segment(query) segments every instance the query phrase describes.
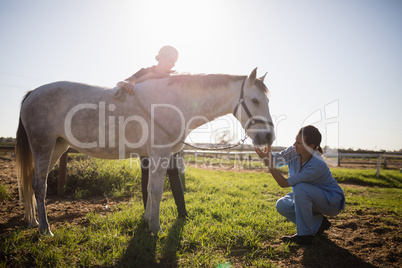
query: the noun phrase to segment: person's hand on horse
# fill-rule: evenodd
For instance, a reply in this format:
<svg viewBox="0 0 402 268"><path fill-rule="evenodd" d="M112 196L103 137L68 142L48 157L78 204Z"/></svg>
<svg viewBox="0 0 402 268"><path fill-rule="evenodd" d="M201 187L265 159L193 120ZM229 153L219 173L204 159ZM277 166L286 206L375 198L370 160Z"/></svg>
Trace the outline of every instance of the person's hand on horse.
<svg viewBox="0 0 402 268"><path fill-rule="evenodd" d="M126 81L122 81L118 83L117 82L117 86L124 89L128 94L133 95L134 91L134 85L130 82Z"/></svg>

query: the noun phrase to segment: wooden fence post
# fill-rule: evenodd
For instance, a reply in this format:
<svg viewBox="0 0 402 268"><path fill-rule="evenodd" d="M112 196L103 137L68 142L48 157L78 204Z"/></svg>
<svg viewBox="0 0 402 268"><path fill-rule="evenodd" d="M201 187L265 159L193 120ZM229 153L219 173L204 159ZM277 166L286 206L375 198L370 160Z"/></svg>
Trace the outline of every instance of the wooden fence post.
<svg viewBox="0 0 402 268"><path fill-rule="evenodd" d="M376 174L378 178L380 176L381 162L381 155L378 155L377 166L377 174Z"/></svg>
<svg viewBox="0 0 402 268"><path fill-rule="evenodd" d="M59 161L59 169L58 188L58 193L57 193L59 197L63 195L64 193L64 187L66 183L66 171L67 163L68 151L66 151L61 157Z"/></svg>

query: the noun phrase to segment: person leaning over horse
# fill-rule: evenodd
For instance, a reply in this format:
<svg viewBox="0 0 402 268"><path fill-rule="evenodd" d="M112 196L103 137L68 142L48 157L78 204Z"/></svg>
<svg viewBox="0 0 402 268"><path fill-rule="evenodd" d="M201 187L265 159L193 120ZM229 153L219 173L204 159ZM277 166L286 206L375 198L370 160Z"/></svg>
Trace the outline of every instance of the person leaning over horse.
<svg viewBox="0 0 402 268"><path fill-rule="evenodd" d="M117 83L117 86L124 89L127 93L132 94L134 93L134 84L142 82L148 79L154 79L168 77L173 72L172 70L178 58L178 52L173 46L165 46L160 49L158 54L155 58L158 63L151 67L141 69L130 77ZM188 216L186 210L184 196L177 165L178 158L178 154L174 154L171 158L167 173L178 212L178 216L184 218ZM142 175L141 179L144 208L146 209L146 206L148 194L147 190L149 177L149 157L141 157L141 169Z"/></svg>
<svg viewBox="0 0 402 268"><path fill-rule="evenodd" d="M291 221L297 225L297 234L290 236L285 236L281 239L286 242L293 242L303 245L307 245L312 244L314 235L321 235L330 228L331 224L323 214L330 216L336 216L344 209L345 203L345 197L343 191L332 175L327 165L321 156L322 152L320 145L322 137L318 129L311 125L301 128L297 135L294 145L286 149L279 153L272 155L270 146L263 151L256 147L255 149L258 155L263 158L273 177L282 188L292 187L292 192L281 198L277 201L276 206L277 211ZM289 171L289 178L284 178L274 166L288 165Z"/></svg>

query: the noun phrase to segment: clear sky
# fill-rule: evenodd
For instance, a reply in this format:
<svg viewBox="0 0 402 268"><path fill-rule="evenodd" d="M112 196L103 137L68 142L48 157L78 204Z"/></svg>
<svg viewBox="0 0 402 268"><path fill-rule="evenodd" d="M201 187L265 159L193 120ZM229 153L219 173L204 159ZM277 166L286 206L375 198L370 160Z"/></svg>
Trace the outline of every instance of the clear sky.
<svg viewBox="0 0 402 268"><path fill-rule="evenodd" d="M274 145L287 146L292 144L299 128L312 122L320 129L324 137L323 144L338 148L401 150L402 143L402 0L339 0L273 1L269 0L135 1L104 1L100 0L38 1L0 0L0 137L15 137L19 115L20 102L26 92L46 83L64 80L76 81L112 87L119 81L128 77L142 67L156 64L154 57L161 46L168 44L175 46L181 54L175 68L179 72L204 73L221 73L247 75L257 66L261 76L267 71L266 84L270 91L270 109L276 125L277 137ZM205 137L193 135L191 141L204 141ZM237 132L238 128L233 128L232 132Z"/></svg>

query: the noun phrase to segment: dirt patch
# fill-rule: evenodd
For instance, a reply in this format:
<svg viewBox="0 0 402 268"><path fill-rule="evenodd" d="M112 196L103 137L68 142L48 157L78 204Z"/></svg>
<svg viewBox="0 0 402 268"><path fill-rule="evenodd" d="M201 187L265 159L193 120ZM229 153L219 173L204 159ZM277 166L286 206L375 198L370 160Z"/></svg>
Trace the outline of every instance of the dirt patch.
<svg viewBox="0 0 402 268"><path fill-rule="evenodd" d="M279 266L290 267L402 267L402 242L401 217L393 212L385 211L372 211L367 209L350 212L345 212L335 218L329 218L332 226L325 236L315 238L314 245L304 247L292 246L290 252L274 260ZM69 198L59 198L55 196L47 196L47 208L50 222L53 229L66 223L84 225L88 224L85 215L89 212L95 212L103 214L111 213L111 209L118 203L130 201L128 200L111 200L103 198L94 198L90 200L73 200ZM0 201L0 239L15 229L23 227L27 225L23 218L23 209L19 202L17 183L15 172L15 161L6 156L0 156L0 184L5 185L11 197L10 199ZM267 243L266 247L282 247L279 238L275 241ZM236 169L233 171L250 172L260 172L261 170L248 171ZM209 169L218 169L213 167Z"/></svg>
<svg viewBox="0 0 402 268"><path fill-rule="evenodd" d="M370 212L370 209L356 211L353 215L348 212L329 220L332 222L332 226L325 236L315 238L313 246L297 247L292 247L289 259L285 258L278 261L285 266L300 267L402 267L402 234L400 226L400 217L390 212Z"/></svg>
<svg viewBox="0 0 402 268"><path fill-rule="evenodd" d="M60 225L68 223L73 224L86 224L86 214L89 212L96 212L102 214L111 213L111 209L118 203L129 202L129 200L113 200L102 197L93 198L86 200L73 200L71 197L61 198L51 195L46 197L46 207L48 214L49 223L53 229ZM16 228L27 226L27 224L24 220L24 210L19 200L18 186L15 167L15 159L12 160L8 157L0 156L0 183L6 187L10 196L10 200L0 200L0 231L1 235L6 234Z"/></svg>

